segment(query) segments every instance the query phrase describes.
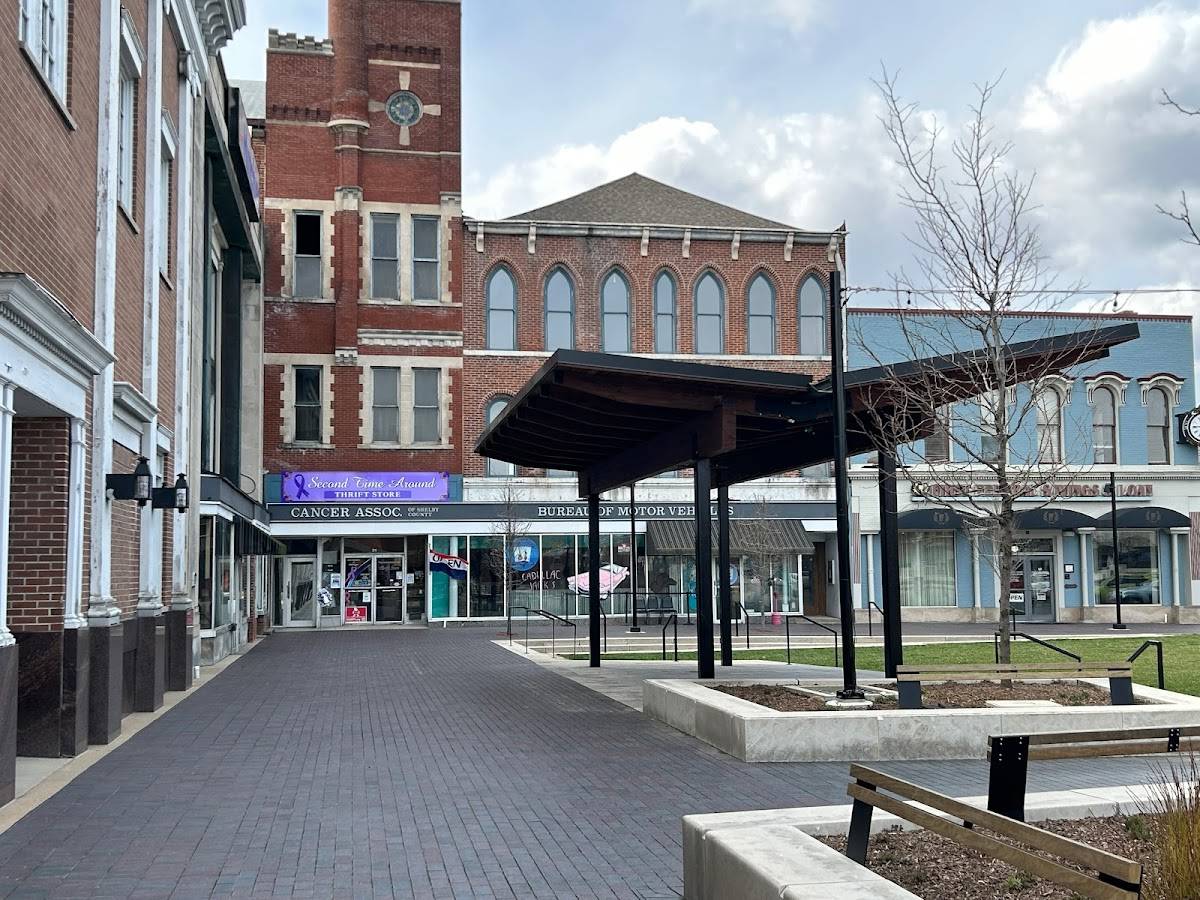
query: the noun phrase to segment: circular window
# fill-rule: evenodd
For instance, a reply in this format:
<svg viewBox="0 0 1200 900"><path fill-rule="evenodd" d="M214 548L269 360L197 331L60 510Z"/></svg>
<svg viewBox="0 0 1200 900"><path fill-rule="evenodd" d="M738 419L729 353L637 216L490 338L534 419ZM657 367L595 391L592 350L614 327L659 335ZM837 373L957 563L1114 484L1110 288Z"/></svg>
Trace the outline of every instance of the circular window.
<svg viewBox="0 0 1200 900"><path fill-rule="evenodd" d="M389 119L394 123L400 126L410 126L416 124L422 116L422 105L418 97L410 91L398 91L390 96L386 102L386 111Z"/></svg>

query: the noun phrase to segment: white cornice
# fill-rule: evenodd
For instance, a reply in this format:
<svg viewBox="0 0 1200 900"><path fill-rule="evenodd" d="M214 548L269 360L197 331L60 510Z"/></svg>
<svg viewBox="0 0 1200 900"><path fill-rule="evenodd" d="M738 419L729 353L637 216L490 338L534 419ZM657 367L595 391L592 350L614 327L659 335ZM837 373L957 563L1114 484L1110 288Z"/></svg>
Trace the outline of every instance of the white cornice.
<svg viewBox="0 0 1200 900"><path fill-rule="evenodd" d="M89 381L116 358L45 288L24 273L0 273L0 329L43 357L46 350L52 351L59 368L74 373L77 381Z"/></svg>
<svg viewBox="0 0 1200 900"><path fill-rule="evenodd" d="M196 16L209 54L214 55L231 40L235 32L246 24L246 17L244 0L193 0Z"/></svg>
<svg viewBox="0 0 1200 900"><path fill-rule="evenodd" d="M687 231L693 240L714 240L732 242L735 235L740 235L740 240L783 244L792 243L827 245L833 235L829 233L803 232L785 228L774 229L758 228L728 228L705 226L684 226L642 223L617 224L574 222L551 222L532 220L486 220L464 219L464 224L468 232L477 232L486 229L487 234L508 234L528 236L531 225L535 225L540 235L642 238L648 228L650 238L683 240Z"/></svg>
<svg viewBox="0 0 1200 900"><path fill-rule="evenodd" d="M456 348L463 346L462 332L425 331L389 329L359 329L357 334L359 346L436 347Z"/></svg>
<svg viewBox="0 0 1200 900"><path fill-rule="evenodd" d="M127 424L140 426L153 420L159 414L156 406L147 399L138 389L128 382L114 382L113 389L114 416L124 420Z"/></svg>

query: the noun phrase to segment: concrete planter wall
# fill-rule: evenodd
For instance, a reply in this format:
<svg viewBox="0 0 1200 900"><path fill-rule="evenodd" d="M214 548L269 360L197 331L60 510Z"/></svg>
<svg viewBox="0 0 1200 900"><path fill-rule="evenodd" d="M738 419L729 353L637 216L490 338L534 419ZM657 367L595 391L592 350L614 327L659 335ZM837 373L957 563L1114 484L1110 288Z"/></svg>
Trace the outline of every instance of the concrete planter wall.
<svg viewBox="0 0 1200 900"><path fill-rule="evenodd" d="M1134 685L1135 695L1157 705L944 710L851 710L820 712L779 712L709 688L703 683L687 680L650 680L643 683L643 712L746 762L859 761L984 758L990 734L1107 729L1160 726L1200 725L1200 698ZM756 683L790 684L794 681L760 681ZM1088 680L1106 688L1106 682Z"/></svg>

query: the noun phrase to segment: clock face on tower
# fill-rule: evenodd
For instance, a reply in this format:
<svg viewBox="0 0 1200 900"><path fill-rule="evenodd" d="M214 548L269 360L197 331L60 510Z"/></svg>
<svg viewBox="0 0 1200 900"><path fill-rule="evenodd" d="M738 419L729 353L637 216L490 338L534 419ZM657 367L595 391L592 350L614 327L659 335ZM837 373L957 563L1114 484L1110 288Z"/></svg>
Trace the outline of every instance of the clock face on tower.
<svg viewBox="0 0 1200 900"><path fill-rule="evenodd" d="M1184 420L1184 435L1193 445L1200 446L1200 411L1193 410Z"/></svg>
<svg viewBox="0 0 1200 900"><path fill-rule="evenodd" d="M417 123L422 115L422 104L418 97L410 91L402 90L394 93L388 98L385 105L388 118L398 126L411 126Z"/></svg>

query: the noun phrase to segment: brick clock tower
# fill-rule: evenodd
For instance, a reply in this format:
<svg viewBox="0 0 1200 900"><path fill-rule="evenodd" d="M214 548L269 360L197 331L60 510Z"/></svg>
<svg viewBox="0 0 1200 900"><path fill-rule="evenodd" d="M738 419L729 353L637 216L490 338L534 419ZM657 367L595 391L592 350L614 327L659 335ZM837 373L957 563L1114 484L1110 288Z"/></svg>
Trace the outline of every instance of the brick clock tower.
<svg viewBox="0 0 1200 900"><path fill-rule="evenodd" d="M264 140L266 272L264 456L268 473L320 471L461 472L463 448L454 413L461 394L462 304L461 292L460 7L458 0L329 0L329 40L269 32Z"/></svg>

